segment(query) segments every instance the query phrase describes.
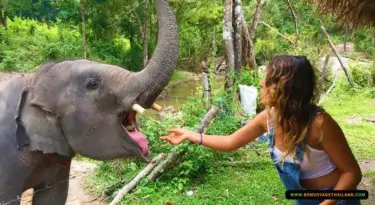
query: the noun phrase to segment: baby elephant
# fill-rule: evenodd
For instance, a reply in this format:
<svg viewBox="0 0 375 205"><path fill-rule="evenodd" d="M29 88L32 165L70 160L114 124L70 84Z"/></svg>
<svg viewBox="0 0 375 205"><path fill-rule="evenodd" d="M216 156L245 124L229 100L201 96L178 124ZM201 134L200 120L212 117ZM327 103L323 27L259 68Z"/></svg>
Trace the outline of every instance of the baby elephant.
<svg viewBox="0 0 375 205"><path fill-rule="evenodd" d="M116 66L85 60L67 60L59 62L52 62L42 65L37 72L15 77L0 83L0 204L13 205L20 204L19 196L27 189L34 188L33 205L64 205L68 194L70 162L76 153L97 160L109 160L121 157L137 157L147 162L151 159L148 149L146 137L139 131L136 121L137 110L154 107L154 101L168 83L176 65L178 56L178 36L176 19L166 0L155 0L158 20L158 41L156 49L148 65L142 71L135 73Z"/></svg>

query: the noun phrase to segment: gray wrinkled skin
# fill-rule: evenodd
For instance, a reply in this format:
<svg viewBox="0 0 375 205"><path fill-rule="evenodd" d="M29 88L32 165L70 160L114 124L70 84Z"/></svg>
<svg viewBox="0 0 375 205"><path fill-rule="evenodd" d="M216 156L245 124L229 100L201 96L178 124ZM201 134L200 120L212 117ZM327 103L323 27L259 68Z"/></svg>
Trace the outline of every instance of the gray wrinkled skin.
<svg viewBox="0 0 375 205"><path fill-rule="evenodd" d="M147 162L152 158L148 155L144 155L136 142L131 139L122 127L119 118L119 114L132 112L131 108L134 102L148 109L169 81L178 58L178 37L175 17L165 0L156 0L159 33L157 46L148 66L138 73L133 73L116 66L85 60L69 60L43 64L37 72L14 78L0 83L0 204L14 205L20 203L16 196L21 196L22 192L30 188L38 192L33 198L33 204L40 205L64 205L67 197L70 165L66 167L59 166L56 161L63 164L69 161L76 153L98 160L109 160L121 157L137 157ZM50 188L44 189L48 185L54 185ZM56 184L61 181L65 182Z"/></svg>

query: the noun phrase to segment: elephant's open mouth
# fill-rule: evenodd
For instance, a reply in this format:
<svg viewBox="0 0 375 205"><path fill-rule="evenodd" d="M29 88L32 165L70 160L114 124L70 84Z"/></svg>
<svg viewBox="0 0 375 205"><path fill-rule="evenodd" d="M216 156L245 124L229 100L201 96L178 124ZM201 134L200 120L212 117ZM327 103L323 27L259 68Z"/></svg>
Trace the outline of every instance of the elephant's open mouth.
<svg viewBox="0 0 375 205"><path fill-rule="evenodd" d="M133 140L138 144L143 154L146 156L148 155L148 142L145 135L138 130L136 122L135 114L136 113L132 111L130 112L122 113L120 114L120 118L121 124L125 131L130 137Z"/></svg>

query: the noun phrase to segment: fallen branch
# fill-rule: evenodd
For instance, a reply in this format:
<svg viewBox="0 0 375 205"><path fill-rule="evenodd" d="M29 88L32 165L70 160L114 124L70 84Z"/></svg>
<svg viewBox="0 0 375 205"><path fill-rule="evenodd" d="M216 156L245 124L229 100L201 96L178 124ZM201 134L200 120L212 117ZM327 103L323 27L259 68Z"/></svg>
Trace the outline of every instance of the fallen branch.
<svg viewBox="0 0 375 205"><path fill-rule="evenodd" d="M162 172L170 168L180 157L181 156L187 152L187 150L183 150L182 152L172 152L168 158L164 161L159 164L150 174L147 179L154 180L159 177ZM206 114L197 128L196 131L202 133L204 132L204 128L211 122L218 112L219 110L217 107L213 106Z"/></svg>
<svg viewBox="0 0 375 205"><path fill-rule="evenodd" d="M169 169L171 165L175 164L181 155L182 155L187 151L183 151L183 153L179 153L173 152L172 153L168 158L157 165L148 176L148 179L153 181L160 176L160 175L164 170L168 170Z"/></svg>
<svg viewBox="0 0 375 205"><path fill-rule="evenodd" d="M328 41L331 48L337 57L347 77L350 84L353 86L353 84L354 84L349 72L345 65L343 63L340 55L337 51L332 42L323 24L321 23L322 24L321 28Z"/></svg>
<svg viewBox="0 0 375 205"><path fill-rule="evenodd" d="M110 204L110 205L114 205L120 202L120 201L123 197L126 194L136 186L138 182L152 170L161 160L165 159L166 155L166 154L163 153L159 155L148 164L134 179L127 184L120 190L119 191L113 200Z"/></svg>

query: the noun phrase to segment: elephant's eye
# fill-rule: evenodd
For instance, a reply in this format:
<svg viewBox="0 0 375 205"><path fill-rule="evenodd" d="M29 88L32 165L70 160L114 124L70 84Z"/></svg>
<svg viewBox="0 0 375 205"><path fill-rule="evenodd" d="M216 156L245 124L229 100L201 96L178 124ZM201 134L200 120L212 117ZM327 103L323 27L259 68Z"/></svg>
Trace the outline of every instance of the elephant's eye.
<svg viewBox="0 0 375 205"><path fill-rule="evenodd" d="M101 84L100 79L96 78L88 78L85 85L85 88L90 91L94 90L100 87Z"/></svg>

